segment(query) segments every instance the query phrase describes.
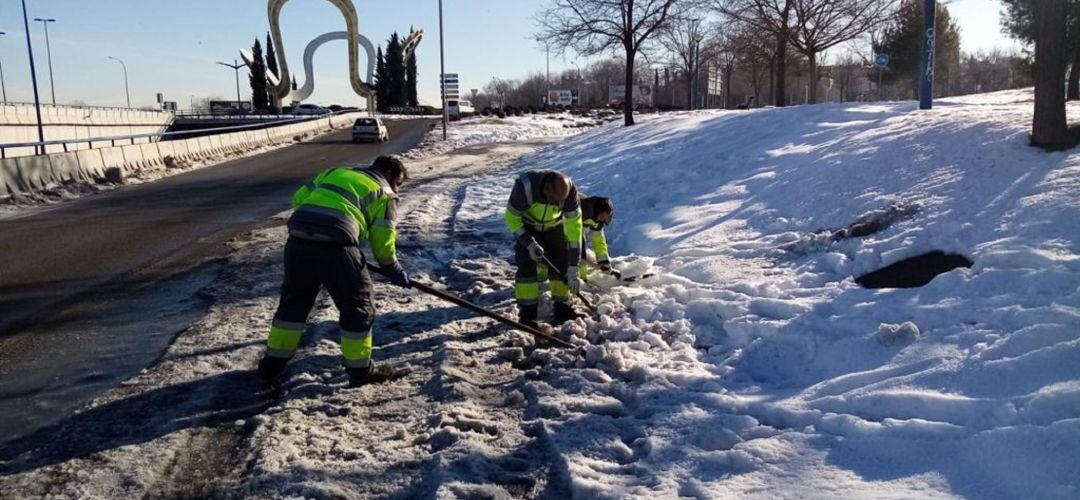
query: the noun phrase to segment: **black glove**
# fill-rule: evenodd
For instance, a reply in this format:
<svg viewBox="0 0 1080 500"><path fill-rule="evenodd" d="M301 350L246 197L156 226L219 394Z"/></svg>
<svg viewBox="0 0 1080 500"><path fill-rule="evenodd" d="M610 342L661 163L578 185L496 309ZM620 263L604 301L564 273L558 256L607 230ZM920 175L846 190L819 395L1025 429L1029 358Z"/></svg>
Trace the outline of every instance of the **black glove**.
<svg viewBox="0 0 1080 500"><path fill-rule="evenodd" d="M406 271L402 268L400 264L395 262L387 271L387 277L392 284L406 288L412 288L409 277Z"/></svg>

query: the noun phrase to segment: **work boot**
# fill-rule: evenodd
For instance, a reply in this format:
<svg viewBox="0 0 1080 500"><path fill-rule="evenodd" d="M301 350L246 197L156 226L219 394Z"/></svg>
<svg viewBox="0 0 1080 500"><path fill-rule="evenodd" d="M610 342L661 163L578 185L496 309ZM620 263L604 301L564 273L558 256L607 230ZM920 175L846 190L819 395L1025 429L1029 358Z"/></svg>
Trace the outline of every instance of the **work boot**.
<svg viewBox="0 0 1080 500"><path fill-rule="evenodd" d="M523 324L534 329L539 329L538 316L538 305L525 305L519 307L518 321Z"/></svg>
<svg viewBox="0 0 1080 500"><path fill-rule="evenodd" d="M568 302L555 302L553 308L554 324L561 324L582 317L582 315L575 310Z"/></svg>
<svg viewBox="0 0 1080 500"><path fill-rule="evenodd" d="M395 378L395 372L392 366L381 364L373 364L366 367L346 367L346 372L349 377L349 386L354 388L369 384L375 384L387 381Z"/></svg>
<svg viewBox="0 0 1080 500"><path fill-rule="evenodd" d="M264 356L259 363L258 368L258 373L265 383L272 384L276 382L284 371L289 360L285 358L274 357L270 356Z"/></svg>

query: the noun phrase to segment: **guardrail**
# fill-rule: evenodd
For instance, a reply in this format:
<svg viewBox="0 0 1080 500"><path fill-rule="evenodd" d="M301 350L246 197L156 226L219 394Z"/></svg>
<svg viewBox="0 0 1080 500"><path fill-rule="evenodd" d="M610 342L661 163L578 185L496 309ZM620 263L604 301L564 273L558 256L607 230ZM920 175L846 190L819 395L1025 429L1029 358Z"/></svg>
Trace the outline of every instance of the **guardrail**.
<svg viewBox="0 0 1080 500"><path fill-rule="evenodd" d="M116 106L82 105L66 104L59 104L55 105L51 104L42 103L39 105L43 108L49 107L62 108L71 108L97 110L128 111L168 113L172 111L163 110L159 108L155 108L151 106L143 108ZM36 103L30 102L9 101L4 102L0 102L0 105L13 105L34 107Z"/></svg>
<svg viewBox="0 0 1080 500"><path fill-rule="evenodd" d="M108 143L107 147L116 146L119 140L122 145L125 140L133 145L137 139L150 138L161 138L178 135L189 135L210 132L220 133L259 128L270 128L278 126L324 119L344 113L351 113L356 111L341 111L343 112L312 116L305 116L288 120L277 121L270 124L262 123L182 131L158 133L149 133L119 136L113 136L33 142L0 144L0 159L6 158L6 149L34 147L35 155L43 155L48 146L62 145L64 152L69 152L68 145L86 143L89 149L94 149L94 143Z"/></svg>

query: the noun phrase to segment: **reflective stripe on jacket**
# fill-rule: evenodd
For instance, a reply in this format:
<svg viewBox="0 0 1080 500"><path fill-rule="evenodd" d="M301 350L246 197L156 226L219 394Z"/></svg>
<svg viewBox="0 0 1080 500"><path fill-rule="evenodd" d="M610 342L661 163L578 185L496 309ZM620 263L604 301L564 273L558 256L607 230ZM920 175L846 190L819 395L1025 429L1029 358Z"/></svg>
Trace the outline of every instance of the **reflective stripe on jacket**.
<svg viewBox="0 0 1080 500"><path fill-rule="evenodd" d="M299 188L292 197L292 205L295 210L289 221L290 233L310 234L313 239L346 239L342 243L357 245L369 242L374 258L381 264L392 264L396 262L396 195L388 183L379 173L367 168L341 168L328 169L321 173L312 181Z"/></svg>
<svg viewBox="0 0 1080 500"><path fill-rule="evenodd" d="M553 170L523 172L516 179L505 214L506 225L516 238L526 233L526 228L536 231L548 231L562 226L571 248L579 249L582 236L582 220L579 200L576 187L572 182L569 197L561 204L546 204L542 195L544 182L548 175L556 174ZM571 252L573 256L579 252ZM576 264L576 258L572 262Z"/></svg>

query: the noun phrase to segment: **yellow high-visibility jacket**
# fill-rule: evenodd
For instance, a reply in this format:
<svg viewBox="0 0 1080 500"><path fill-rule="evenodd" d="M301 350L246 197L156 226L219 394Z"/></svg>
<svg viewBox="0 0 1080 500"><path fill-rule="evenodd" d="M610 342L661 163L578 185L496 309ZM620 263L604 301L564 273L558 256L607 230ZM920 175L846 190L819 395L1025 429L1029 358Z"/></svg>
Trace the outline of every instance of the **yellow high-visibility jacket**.
<svg viewBox="0 0 1080 500"><path fill-rule="evenodd" d="M293 194L292 205L295 210L288 223L291 236L322 241L333 241L351 245L361 245L369 241L374 258L382 265L396 265L396 194L385 179L376 171L366 168L348 168L342 167L329 169L318 174L313 181L302 186Z"/></svg>
<svg viewBox="0 0 1080 500"><path fill-rule="evenodd" d="M570 247L570 266L577 266L579 261L583 226L579 199L576 186L571 182L570 194L564 202L557 204L547 203L543 196L543 186L548 176L557 172L548 170L522 172L517 178L513 187L505 214L505 219L508 229L519 239L530 231L543 232L562 228Z"/></svg>

